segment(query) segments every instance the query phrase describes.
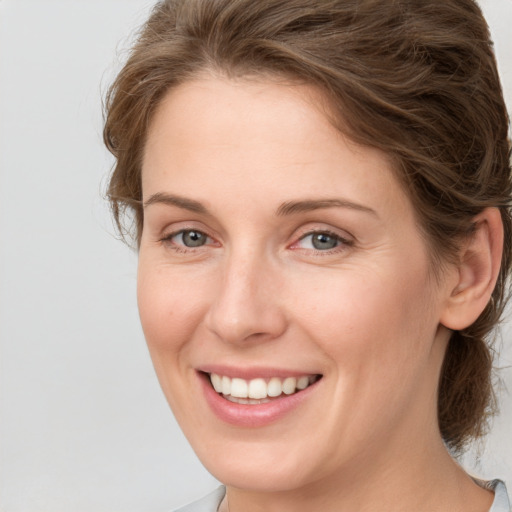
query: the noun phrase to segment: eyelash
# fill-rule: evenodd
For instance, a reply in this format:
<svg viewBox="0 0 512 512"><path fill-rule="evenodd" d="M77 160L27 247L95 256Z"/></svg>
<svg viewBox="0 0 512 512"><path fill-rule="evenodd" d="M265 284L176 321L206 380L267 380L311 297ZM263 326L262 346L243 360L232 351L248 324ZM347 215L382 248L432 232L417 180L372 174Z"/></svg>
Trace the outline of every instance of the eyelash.
<svg viewBox="0 0 512 512"><path fill-rule="evenodd" d="M162 244L167 245L173 250L178 253L187 253L194 252L205 247L203 245L195 247L190 247L172 242L172 239L181 234L190 233L194 232L205 236L207 241L213 239L206 233L198 229L186 228L175 231L164 236L159 240Z"/></svg>
<svg viewBox="0 0 512 512"><path fill-rule="evenodd" d="M309 231L301 235L300 238L289 247L301 251L305 251L316 256L327 256L341 252L354 245L354 241L343 237L332 231L323 229ZM197 229L189 228L175 231L166 235L159 240L163 245L168 245L174 252L184 254L197 251L203 249L208 244L208 240L214 240L206 232ZM316 249L306 249L296 246L306 238L315 236L316 235L325 235L336 240L337 244L335 247L326 250ZM171 240L181 234L182 236L187 233L196 233L204 236L206 240L205 244L194 247L188 247L183 244L177 244Z"/></svg>
<svg viewBox="0 0 512 512"><path fill-rule="evenodd" d="M300 236L297 242L292 243L292 247L297 245L302 241L309 237L312 237L316 235L326 235L331 238L335 239L338 245L330 249L323 250L317 249L302 249L299 247L296 249L301 250L305 250L312 253L316 256L324 256L331 255L336 253L341 252L354 245L354 241L343 237L337 233L329 230L323 229L309 231Z"/></svg>

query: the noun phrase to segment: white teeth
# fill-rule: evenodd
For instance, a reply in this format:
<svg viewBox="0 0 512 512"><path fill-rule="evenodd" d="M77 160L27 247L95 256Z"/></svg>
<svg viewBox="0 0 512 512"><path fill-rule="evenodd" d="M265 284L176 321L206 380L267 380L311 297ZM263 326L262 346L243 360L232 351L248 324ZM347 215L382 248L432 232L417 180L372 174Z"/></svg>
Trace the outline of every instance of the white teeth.
<svg viewBox="0 0 512 512"><path fill-rule="evenodd" d="M267 386L265 380L261 378L250 380L248 388L248 394L249 398L256 399L261 399L267 397Z"/></svg>
<svg viewBox="0 0 512 512"><path fill-rule="evenodd" d="M309 385L309 377L303 376L305 377L300 377L297 381L297 389L302 390L308 387Z"/></svg>
<svg viewBox="0 0 512 512"><path fill-rule="evenodd" d="M231 393L231 380L229 377L223 376L222 379L222 394L226 395L230 395Z"/></svg>
<svg viewBox="0 0 512 512"><path fill-rule="evenodd" d="M282 394L282 384L280 379L275 377L271 378L267 386L267 392L268 396L272 397L276 397Z"/></svg>
<svg viewBox="0 0 512 512"><path fill-rule="evenodd" d="M256 404L269 402L268 397L274 398L283 394L289 395L306 388L317 380L316 376L289 377L282 379L275 377L271 378L267 381L262 378L253 379L249 381L239 378L232 378L212 373L210 376L211 383L216 392L223 395L229 400L237 403L248 404Z"/></svg>
<svg viewBox="0 0 512 512"><path fill-rule="evenodd" d="M293 377L289 377L284 380L283 385L283 393L289 395L294 393L296 388L297 380L297 379Z"/></svg>
<svg viewBox="0 0 512 512"><path fill-rule="evenodd" d="M222 379L219 375L215 374L211 374L210 376L212 384L216 392L220 393L220 391L221 393L223 388L222 383Z"/></svg>
<svg viewBox="0 0 512 512"><path fill-rule="evenodd" d="M231 391L230 395L234 397L241 398L248 398L248 385L246 381L242 379L236 378L231 379Z"/></svg>
<svg viewBox="0 0 512 512"><path fill-rule="evenodd" d="M266 403L270 402L271 401L267 398L262 399L242 398L238 398L228 395L224 397L229 401L240 404L248 405L252 405Z"/></svg>

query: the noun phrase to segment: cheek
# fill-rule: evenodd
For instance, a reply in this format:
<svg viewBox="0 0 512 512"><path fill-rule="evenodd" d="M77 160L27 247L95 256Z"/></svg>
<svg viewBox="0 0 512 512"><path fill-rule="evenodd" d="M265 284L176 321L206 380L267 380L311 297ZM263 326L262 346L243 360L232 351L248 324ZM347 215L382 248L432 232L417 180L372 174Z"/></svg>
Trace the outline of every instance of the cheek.
<svg viewBox="0 0 512 512"><path fill-rule="evenodd" d="M422 394L423 385L433 389L438 379L431 379L429 367L437 325L429 292L419 294L417 290L428 290L428 276L419 269L408 273L403 280L395 272L367 275L356 273L329 280L329 286L317 287L303 279L301 291L302 301L295 302L303 332L307 330L307 338L314 341L329 362L328 373L330 377L329 408L323 412L323 421L332 435L331 446L339 446L340 453L360 445L354 440L361 439L367 444L382 438L383 433L392 432ZM339 435L350 441L348 445L339 441Z"/></svg>
<svg viewBox="0 0 512 512"><path fill-rule="evenodd" d="M191 276L179 269L175 270L164 266L153 265L141 255L139 260L137 294L139 312L142 326L147 343L153 358L173 354L179 353L198 325L204 313L205 305L208 301L209 289L206 280Z"/></svg>
<svg viewBox="0 0 512 512"><path fill-rule="evenodd" d="M297 318L310 339L315 339L340 373L353 370L362 380L381 376L383 380L399 377L401 371L407 371L414 359L427 358L436 331L437 325L429 291L430 287L428 274L423 266L401 270L398 265L386 268L384 264L376 271L334 273L321 287L318 280L301 279L301 289L292 295L297 298L294 303Z"/></svg>
<svg viewBox="0 0 512 512"><path fill-rule="evenodd" d="M188 404L191 381L195 381L195 375L190 366L190 342L203 318L208 295L208 288L204 279L194 279L181 269L174 268L151 261L142 252L139 256L137 295L140 319L146 341L156 374L164 394L179 423L185 424L191 410Z"/></svg>

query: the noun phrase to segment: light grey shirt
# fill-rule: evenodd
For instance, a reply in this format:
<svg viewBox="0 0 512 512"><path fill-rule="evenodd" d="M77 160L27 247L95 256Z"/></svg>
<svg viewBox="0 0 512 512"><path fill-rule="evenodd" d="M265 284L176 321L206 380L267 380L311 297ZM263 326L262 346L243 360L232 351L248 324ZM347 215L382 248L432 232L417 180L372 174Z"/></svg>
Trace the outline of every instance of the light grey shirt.
<svg viewBox="0 0 512 512"><path fill-rule="evenodd" d="M225 494L225 487L221 486L211 493L199 500L177 510L174 512L217 512L219 506ZM495 480L483 483L485 487L495 492L494 500L489 512L511 512L510 504L505 484L499 480Z"/></svg>

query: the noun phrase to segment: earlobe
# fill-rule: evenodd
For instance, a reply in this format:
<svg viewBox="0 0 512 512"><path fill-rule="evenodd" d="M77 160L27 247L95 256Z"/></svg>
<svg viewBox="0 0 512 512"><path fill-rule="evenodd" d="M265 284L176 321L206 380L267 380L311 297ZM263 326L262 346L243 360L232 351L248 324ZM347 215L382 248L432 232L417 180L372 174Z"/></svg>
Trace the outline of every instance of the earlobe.
<svg viewBox="0 0 512 512"><path fill-rule="evenodd" d="M496 208L487 208L474 218L474 231L461 249L457 271L458 275L457 281L448 298L440 320L441 324L452 330L461 330L475 322L489 301L495 286L500 267L503 247L503 228L500 211Z"/></svg>

